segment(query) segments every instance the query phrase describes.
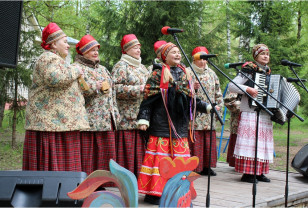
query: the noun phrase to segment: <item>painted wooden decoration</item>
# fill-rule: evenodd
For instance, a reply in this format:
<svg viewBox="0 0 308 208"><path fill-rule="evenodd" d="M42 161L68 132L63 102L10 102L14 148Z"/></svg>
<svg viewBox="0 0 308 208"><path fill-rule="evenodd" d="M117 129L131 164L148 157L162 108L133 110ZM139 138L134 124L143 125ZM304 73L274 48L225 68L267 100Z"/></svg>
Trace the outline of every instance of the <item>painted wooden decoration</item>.
<svg viewBox="0 0 308 208"><path fill-rule="evenodd" d="M109 165L111 171L99 170L95 171L88 176L76 189L68 193L69 197L76 200L86 198L83 203L83 207L99 207L105 204L108 204L114 207L138 207L138 194L137 179L133 173L117 164L114 160L110 160ZM122 197L120 197L111 192L107 191L99 191L95 192L96 189L102 185L108 182L113 182L119 189Z"/></svg>
<svg viewBox="0 0 308 208"><path fill-rule="evenodd" d="M173 160L169 157L166 157L161 160L159 164L160 175L165 178L169 179L164 188L160 202L159 207L192 207L192 203L191 200L196 199L197 195L193 185L193 181L200 177L200 175L192 171L197 167L199 162L199 158L194 156L184 161L184 158L178 157Z"/></svg>

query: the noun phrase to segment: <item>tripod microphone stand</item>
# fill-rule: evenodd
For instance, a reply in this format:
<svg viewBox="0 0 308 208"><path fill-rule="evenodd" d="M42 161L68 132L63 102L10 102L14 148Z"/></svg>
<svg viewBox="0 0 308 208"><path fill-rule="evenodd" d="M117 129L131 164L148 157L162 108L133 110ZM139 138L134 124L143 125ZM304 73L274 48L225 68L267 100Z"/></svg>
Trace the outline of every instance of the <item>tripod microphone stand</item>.
<svg viewBox="0 0 308 208"><path fill-rule="evenodd" d="M209 161L209 167L211 167L211 161L212 139L213 121L214 113L216 114L217 118L221 124L222 126L224 123L221 117L218 113L215 107L216 105L216 104L212 102L208 94L202 84L198 76L192 66L182 47L181 46L175 33L171 34L173 35L174 39L178 45L181 51L188 63L191 69L199 83L203 92L206 95L207 99L212 107L212 108L210 111L211 120L210 141ZM210 168L208 168L208 184L206 202L206 207L209 207L210 205Z"/></svg>

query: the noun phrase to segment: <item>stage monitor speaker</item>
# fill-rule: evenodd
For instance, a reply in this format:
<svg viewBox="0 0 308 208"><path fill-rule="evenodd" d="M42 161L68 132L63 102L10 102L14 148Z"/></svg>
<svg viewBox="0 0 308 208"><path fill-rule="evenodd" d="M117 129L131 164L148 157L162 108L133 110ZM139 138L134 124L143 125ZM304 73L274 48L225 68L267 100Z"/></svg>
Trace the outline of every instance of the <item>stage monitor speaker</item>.
<svg viewBox="0 0 308 208"><path fill-rule="evenodd" d="M88 175L84 172L58 171L0 171L0 207L81 207L83 202L82 200L73 200L68 197L67 193L75 189Z"/></svg>
<svg viewBox="0 0 308 208"><path fill-rule="evenodd" d="M291 166L297 171L302 174L304 175L302 176L308 177L308 144L307 144L301 148L295 156L292 161Z"/></svg>
<svg viewBox="0 0 308 208"><path fill-rule="evenodd" d="M0 67L7 67L14 68L17 66L20 31L22 11L22 7L23 1L0 1L0 24L1 28L0 37Z"/></svg>

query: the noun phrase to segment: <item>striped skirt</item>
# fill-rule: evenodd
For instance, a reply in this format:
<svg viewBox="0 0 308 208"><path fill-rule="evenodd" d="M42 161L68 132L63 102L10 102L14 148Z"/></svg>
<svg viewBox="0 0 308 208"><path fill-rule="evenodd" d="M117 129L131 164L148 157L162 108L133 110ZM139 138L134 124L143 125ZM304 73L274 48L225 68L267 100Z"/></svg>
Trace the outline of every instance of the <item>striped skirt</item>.
<svg viewBox="0 0 308 208"><path fill-rule="evenodd" d="M207 169L209 166L209 159L210 153L209 155L210 149L210 131L208 130L195 130L195 141L193 144L190 139L189 143L191 151L191 155L193 156L197 156L199 159L199 164L195 171L197 172L201 172L205 166ZM214 129L212 132L212 141L211 162L211 167L216 167L217 159L217 153L216 136L216 132Z"/></svg>
<svg viewBox="0 0 308 208"><path fill-rule="evenodd" d="M167 157L171 157L170 138L158 137L154 136L150 136L147 146L147 148L138 180L138 187L139 193L158 196L161 196L165 185L167 181L167 179L162 178L159 173L159 167L158 169L159 162L162 158ZM182 157L187 159L190 157L188 141L187 138L182 138L180 139L173 139L172 145L173 151L173 157Z"/></svg>
<svg viewBox="0 0 308 208"><path fill-rule="evenodd" d="M117 130L116 141L116 149L117 147L116 156L116 160L118 164L132 172L137 177L141 168L142 163L145 151L145 140L140 134L139 130L119 130L118 132Z"/></svg>
<svg viewBox="0 0 308 208"><path fill-rule="evenodd" d="M94 132L89 131L85 132L81 132L81 153L82 171L86 172L88 175L96 170L109 170L109 163L110 159L116 160L116 152L115 135L115 131L104 131Z"/></svg>
<svg viewBox="0 0 308 208"><path fill-rule="evenodd" d="M81 145L80 138L80 131L57 132L53 132L35 131L27 130L25 136L24 146L23 153L23 170L38 171L74 171L78 172L82 171L81 158L80 149Z"/></svg>

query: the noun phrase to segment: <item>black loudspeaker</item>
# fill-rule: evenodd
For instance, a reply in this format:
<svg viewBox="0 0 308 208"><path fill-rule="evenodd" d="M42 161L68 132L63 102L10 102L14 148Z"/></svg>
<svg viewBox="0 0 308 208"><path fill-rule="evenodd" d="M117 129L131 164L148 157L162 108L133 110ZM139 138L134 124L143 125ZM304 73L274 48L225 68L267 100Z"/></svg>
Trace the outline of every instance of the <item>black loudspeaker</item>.
<svg viewBox="0 0 308 208"><path fill-rule="evenodd" d="M83 202L80 200L73 200L68 197L67 193L75 189L88 175L84 172L58 171L0 171L0 207L81 207Z"/></svg>
<svg viewBox="0 0 308 208"><path fill-rule="evenodd" d="M17 65L19 41L22 9L23 1L0 1L0 24L1 28L0 37L0 67L6 67L15 68Z"/></svg>
<svg viewBox="0 0 308 208"><path fill-rule="evenodd" d="M296 154L292 161L291 166L297 171L302 174L304 175L302 176L308 177L308 144L307 144L301 148L297 154L296 152Z"/></svg>

